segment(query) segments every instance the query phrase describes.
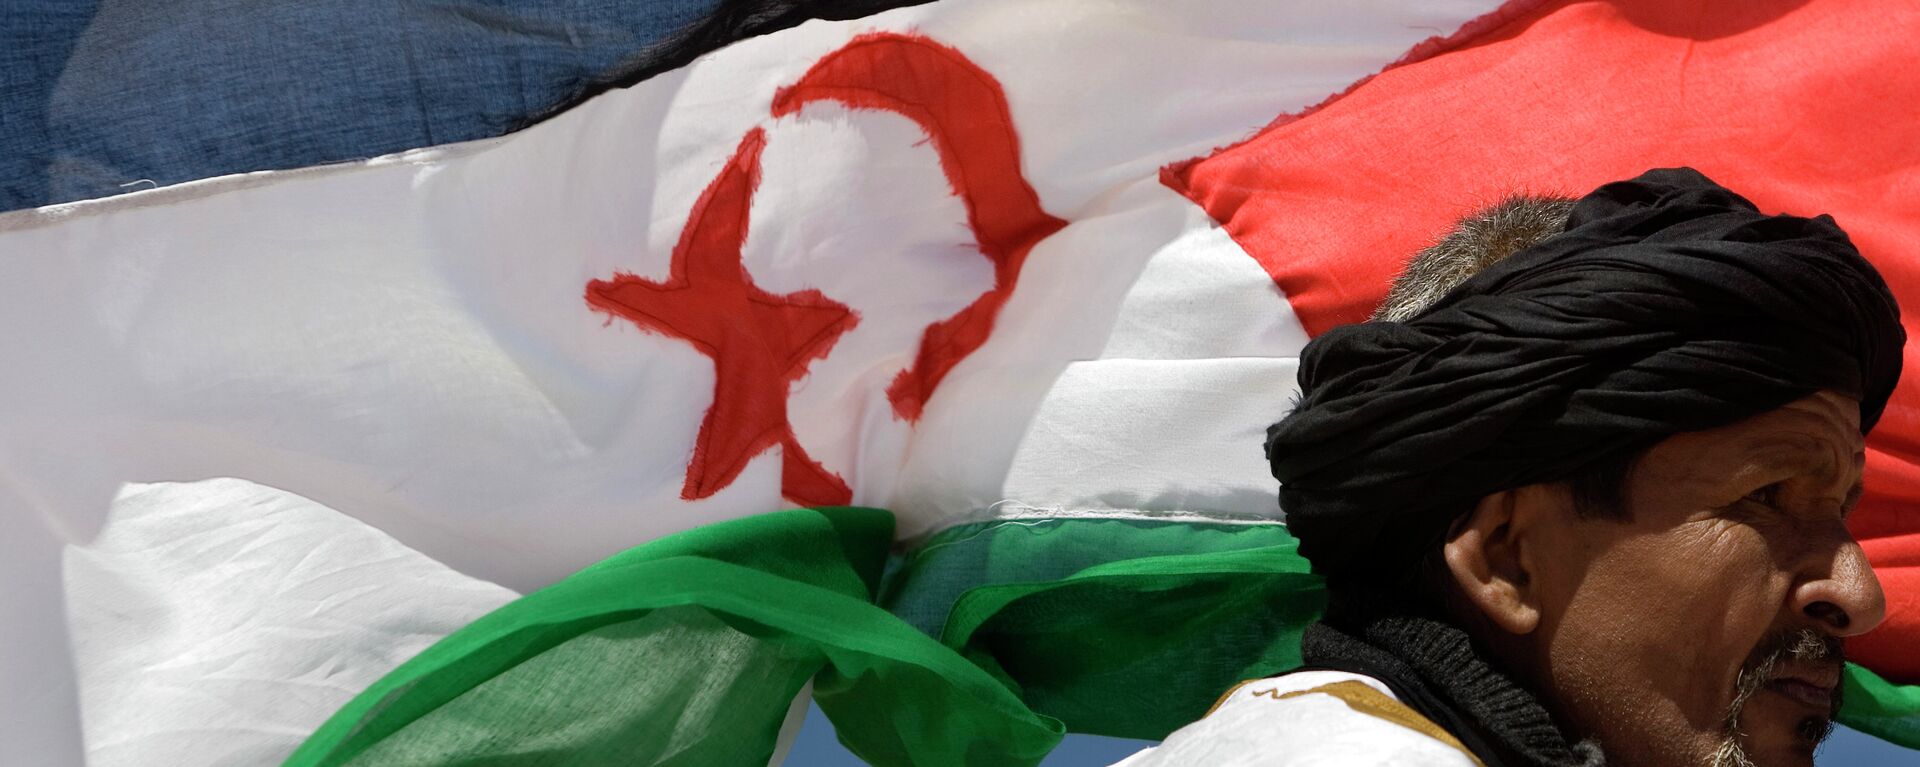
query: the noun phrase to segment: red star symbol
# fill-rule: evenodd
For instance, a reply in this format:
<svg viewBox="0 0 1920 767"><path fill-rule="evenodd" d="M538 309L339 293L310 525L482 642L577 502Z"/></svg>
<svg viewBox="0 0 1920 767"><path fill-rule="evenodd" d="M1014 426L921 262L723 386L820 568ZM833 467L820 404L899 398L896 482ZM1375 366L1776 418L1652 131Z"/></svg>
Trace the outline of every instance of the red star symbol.
<svg viewBox="0 0 1920 767"><path fill-rule="evenodd" d="M806 374L810 362L825 356L841 334L858 324L857 313L813 289L777 296L755 286L741 259L753 193L759 181L764 131L758 128L748 133L727 165L697 200L672 256L670 279L661 283L625 273L588 283L585 300L595 309L632 321L641 328L684 339L714 360L716 379L713 401L701 425L681 496L689 500L708 497L730 484L753 458L774 444L781 447L783 460L781 490L784 497L805 505L843 505L851 502L851 491L844 481L809 457L796 439L787 412L790 386Z"/></svg>

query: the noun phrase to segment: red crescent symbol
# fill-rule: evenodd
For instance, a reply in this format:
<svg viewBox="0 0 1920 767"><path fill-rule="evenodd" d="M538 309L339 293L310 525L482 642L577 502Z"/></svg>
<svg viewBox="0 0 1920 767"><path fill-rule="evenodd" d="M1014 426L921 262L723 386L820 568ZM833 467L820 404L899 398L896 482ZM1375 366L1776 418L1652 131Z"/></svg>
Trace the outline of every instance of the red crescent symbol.
<svg viewBox="0 0 1920 767"><path fill-rule="evenodd" d="M808 456L796 439L787 412L788 389L859 319L851 309L813 290L775 296L755 286L740 260L766 134L758 127L747 135L731 159L697 201L672 256L670 278L663 283L624 273L588 283L585 298L592 308L689 342L715 361L715 395L699 431L681 497L691 500L708 497L731 484L753 457L776 443L783 448L782 496L807 505L839 505L852 501L847 483ZM876 33L861 36L820 60L795 84L778 92L771 107L774 117L792 114L811 102L833 100L854 108L894 111L913 120L928 132L954 193L963 201L980 250L994 265L994 285L961 311L926 328L914 360L888 387L889 398L901 420L915 421L940 381L957 363L985 343L1033 245L1066 225L1045 212L1020 170L1018 144L1001 85L955 50L920 36Z"/></svg>
<svg viewBox="0 0 1920 767"><path fill-rule="evenodd" d="M889 388L889 397L902 420L916 420L941 379L960 361L987 341L1000 309L1014 289L1024 261L1034 245L1067 225L1041 209L1037 194L1021 172L1019 146L1003 90L996 80L955 50L924 37L875 32L861 37L822 59L794 85L779 92L772 103L774 116L788 115L815 101L834 100L851 107L895 112L916 121L930 136L954 192L964 203L980 252L994 264L994 286L964 309L926 329L913 364L898 375Z"/></svg>

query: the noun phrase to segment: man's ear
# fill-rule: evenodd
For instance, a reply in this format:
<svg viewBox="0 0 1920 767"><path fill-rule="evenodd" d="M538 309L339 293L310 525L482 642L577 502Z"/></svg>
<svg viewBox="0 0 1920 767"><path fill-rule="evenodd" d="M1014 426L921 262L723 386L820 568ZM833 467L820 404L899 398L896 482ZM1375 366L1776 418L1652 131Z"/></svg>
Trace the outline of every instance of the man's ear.
<svg viewBox="0 0 1920 767"><path fill-rule="evenodd" d="M1539 548L1532 539L1543 514L1560 513L1561 498L1552 485L1531 485L1484 496L1470 513L1456 521L1443 550L1443 557L1458 593L1496 627L1515 636L1529 634L1539 626L1541 618L1540 594L1535 586L1534 569Z"/></svg>

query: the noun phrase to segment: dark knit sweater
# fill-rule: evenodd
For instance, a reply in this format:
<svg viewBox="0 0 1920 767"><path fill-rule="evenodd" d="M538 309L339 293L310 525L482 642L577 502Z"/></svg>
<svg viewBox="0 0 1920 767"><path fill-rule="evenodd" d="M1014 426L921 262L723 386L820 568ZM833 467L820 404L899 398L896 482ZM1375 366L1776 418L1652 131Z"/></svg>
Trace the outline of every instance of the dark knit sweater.
<svg viewBox="0 0 1920 767"><path fill-rule="evenodd" d="M1600 748L1590 741L1570 743L1538 699L1484 659L1465 631L1444 622L1389 609L1335 606L1321 622L1310 625L1303 636L1303 655L1307 668L1337 670L1366 675L1384 682L1401 701L1454 735L1488 767L1565 766L1596 767L1605 763Z"/></svg>

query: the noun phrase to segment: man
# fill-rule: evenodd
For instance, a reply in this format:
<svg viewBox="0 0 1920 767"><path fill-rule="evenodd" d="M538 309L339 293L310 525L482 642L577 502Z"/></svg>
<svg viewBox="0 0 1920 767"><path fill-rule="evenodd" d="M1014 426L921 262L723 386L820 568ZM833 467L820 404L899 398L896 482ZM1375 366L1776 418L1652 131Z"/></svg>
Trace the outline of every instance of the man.
<svg viewBox="0 0 1920 767"><path fill-rule="evenodd" d="M1374 321L1335 329L1304 351L1298 407L1269 431L1268 452L1290 528L1330 588L1327 613L1303 638L1304 670L1237 686L1208 716L1122 764L1806 765L1837 709L1842 639L1871 629L1885 613L1881 588L1843 519L1859 494L1864 441L1898 379L1904 335L1888 288L1829 217L1763 216L1748 201L1689 169L1665 169L1604 186L1579 201L1517 198L1477 217L1413 261Z"/></svg>

